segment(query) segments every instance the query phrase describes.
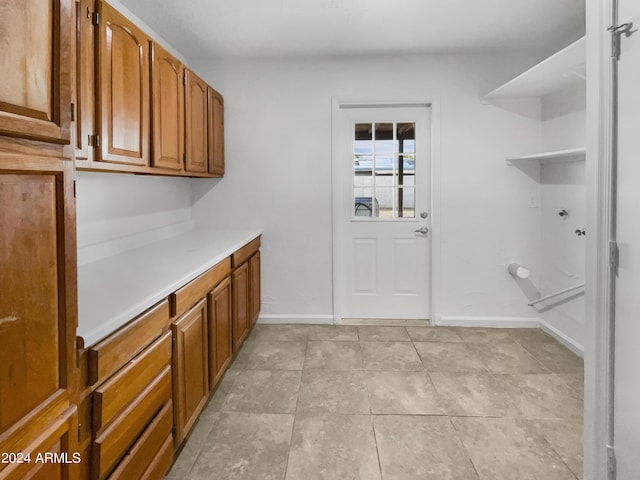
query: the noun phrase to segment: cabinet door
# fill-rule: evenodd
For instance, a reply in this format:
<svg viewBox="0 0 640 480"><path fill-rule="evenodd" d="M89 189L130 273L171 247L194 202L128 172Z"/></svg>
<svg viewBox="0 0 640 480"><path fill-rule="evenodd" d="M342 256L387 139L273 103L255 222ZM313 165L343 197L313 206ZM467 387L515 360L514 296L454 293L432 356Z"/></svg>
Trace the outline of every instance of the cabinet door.
<svg viewBox="0 0 640 480"><path fill-rule="evenodd" d="M186 139L185 150L186 154L185 163L185 170L189 172L204 173L208 172L208 153L207 144L208 140L207 127L207 118L208 114L207 107L207 84L190 71L186 69L185 110L185 135Z"/></svg>
<svg viewBox="0 0 640 480"><path fill-rule="evenodd" d="M99 2L100 20L98 75L98 108L100 113L98 117L99 144L100 144L98 161L138 165L147 165L149 157L150 130L149 101L149 39L142 31L106 3Z"/></svg>
<svg viewBox="0 0 640 480"><path fill-rule="evenodd" d="M250 307L250 317L251 325L255 324L258 318L260 310L261 300L260 266L260 252L258 251L250 258L249 263L250 289L249 301Z"/></svg>
<svg viewBox="0 0 640 480"><path fill-rule="evenodd" d="M0 301L0 452L15 452L22 451L70 406L70 392L74 383L74 355L76 315L75 219L73 213L73 164L69 161L0 156ZM0 463L0 478L6 465Z"/></svg>
<svg viewBox="0 0 640 480"><path fill-rule="evenodd" d="M208 86L208 139L209 173L216 176L223 176L225 167L224 158L224 102L223 98L217 91Z"/></svg>
<svg viewBox="0 0 640 480"><path fill-rule="evenodd" d="M237 351L247 334L250 323L249 312L249 265L246 261L232 273L233 320L232 328L233 332L233 352Z"/></svg>
<svg viewBox="0 0 640 480"><path fill-rule="evenodd" d="M184 67L180 62L160 46L154 43L152 49L152 159L151 166L165 168L182 171L184 151Z"/></svg>
<svg viewBox="0 0 640 480"><path fill-rule="evenodd" d="M70 56L72 24L72 0L31 0L27 1L0 1L0 43L2 50L0 57L0 70L2 77L0 84L0 134L63 144L70 144L70 91L71 71Z"/></svg>
<svg viewBox="0 0 640 480"><path fill-rule="evenodd" d="M95 133L95 27L93 23L95 4L95 0L76 0L76 31L74 101L75 109L74 137L75 151L75 160L79 162L79 166L85 161L93 160L92 137Z"/></svg>
<svg viewBox="0 0 640 480"><path fill-rule="evenodd" d="M174 341L173 354L174 413L176 433L176 445L180 444L193 425L205 403L208 395L208 348L206 299L203 299L195 306L172 325L172 329Z"/></svg>
<svg viewBox="0 0 640 480"><path fill-rule="evenodd" d="M41 431L31 444L20 450L21 454L29 455L30 462L20 463L14 463L10 462L3 464L6 468L0 472L0 477L4 480L66 480L78 478L78 465L84 460L80 457L74 435L74 427L77 423L77 412L75 406L68 409Z"/></svg>
<svg viewBox="0 0 640 480"><path fill-rule="evenodd" d="M232 354L232 331L231 286L231 282L229 278L225 278L208 296L209 312L209 388L213 389L230 361Z"/></svg>

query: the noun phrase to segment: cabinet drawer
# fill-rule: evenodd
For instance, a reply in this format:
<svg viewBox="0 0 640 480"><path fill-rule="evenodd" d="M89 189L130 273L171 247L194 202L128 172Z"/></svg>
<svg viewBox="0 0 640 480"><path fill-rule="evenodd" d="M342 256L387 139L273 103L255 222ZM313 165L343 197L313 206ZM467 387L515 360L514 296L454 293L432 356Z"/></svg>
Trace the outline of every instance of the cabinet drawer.
<svg viewBox="0 0 640 480"><path fill-rule="evenodd" d="M95 391L94 396L93 427L96 432L108 424L126 405L133 401L136 397L160 372L166 366L171 363L171 331L167 333L133 359L120 371Z"/></svg>
<svg viewBox="0 0 640 480"><path fill-rule="evenodd" d="M260 248L262 238L258 237L247 244L232 254L231 258L232 268L236 268L243 263L248 259Z"/></svg>
<svg viewBox="0 0 640 480"><path fill-rule="evenodd" d="M194 305L197 301L201 299L221 281L230 274L231 266L230 259L227 257L206 272L175 292L171 296L172 302L172 317L181 315Z"/></svg>
<svg viewBox="0 0 640 480"><path fill-rule="evenodd" d="M165 440L161 448L141 478L141 480L156 480L163 479L173 462L174 452L173 443L173 439L170 434Z"/></svg>
<svg viewBox="0 0 640 480"><path fill-rule="evenodd" d="M125 479L129 479L133 480L142 478L146 470L152 466L157 455L164 450L164 444L168 437L171 441L171 435L173 424L173 412L172 403L168 402L156 416L146 429L142 435L123 459L118 466L110 476L109 480ZM171 450L164 453L169 456L169 466L173 459L172 440L171 443Z"/></svg>
<svg viewBox="0 0 640 480"><path fill-rule="evenodd" d="M130 448L162 406L170 400L172 395L171 382L171 369L168 365L157 378L106 428L99 432L94 441L92 449L92 479L103 479L113 468Z"/></svg>
<svg viewBox="0 0 640 480"><path fill-rule="evenodd" d="M126 364L138 353L160 336L169 323L169 302L164 300L128 324L123 328L88 350L88 382L90 386L98 381L103 380Z"/></svg>

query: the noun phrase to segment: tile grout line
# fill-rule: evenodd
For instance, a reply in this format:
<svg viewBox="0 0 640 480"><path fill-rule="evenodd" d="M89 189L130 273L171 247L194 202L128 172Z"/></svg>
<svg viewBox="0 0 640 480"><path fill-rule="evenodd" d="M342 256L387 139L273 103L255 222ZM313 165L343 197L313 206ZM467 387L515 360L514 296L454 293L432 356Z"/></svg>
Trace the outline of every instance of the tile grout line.
<svg viewBox="0 0 640 480"><path fill-rule="evenodd" d="M371 422L371 426L374 438L374 441L376 445L376 452L381 480L384 480L384 477L382 469L378 442L376 433L375 424L375 416L373 415L369 415Z"/></svg>

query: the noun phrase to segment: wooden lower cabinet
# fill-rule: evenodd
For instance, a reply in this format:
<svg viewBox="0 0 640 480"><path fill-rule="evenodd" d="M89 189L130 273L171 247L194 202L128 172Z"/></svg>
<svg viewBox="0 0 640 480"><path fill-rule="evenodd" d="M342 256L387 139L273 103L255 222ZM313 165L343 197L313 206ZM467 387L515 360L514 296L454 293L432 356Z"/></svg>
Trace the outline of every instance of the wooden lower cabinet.
<svg viewBox="0 0 640 480"><path fill-rule="evenodd" d="M31 444L22 449L13 451L12 453L20 452L22 463L13 462L5 464L6 468L0 471L0 479L5 480L62 480L77 478L77 468L82 459L77 452L76 442L77 408L73 406L67 410L35 438Z"/></svg>
<svg viewBox="0 0 640 480"><path fill-rule="evenodd" d="M208 296L208 303L209 365L209 388L213 389L221 377L231 360L233 351L232 334L232 314L231 281L227 276Z"/></svg>
<svg viewBox="0 0 640 480"><path fill-rule="evenodd" d="M250 290L249 263L242 263L232 274L233 321L232 327L233 329L233 349L234 353L238 350L248 333L250 324L249 311L249 292Z"/></svg>
<svg viewBox="0 0 640 480"><path fill-rule="evenodd" d="M260 252L258 251L248 260L249 268L250 287L249 296L249 305L250 321L251 325L254 325L258 319L261 305L261 278L260 261Z"/></svg>
<svg viewBox="0 0 640 480"><path fill-rule="evenodd" d="M114 359L117 351L121 351L122 366L108 377L100 377L99 383L92 387L91 398L91 441L89 452L82 460L90 463L89 468L84 467L80 479L102 480L107 479L140 479L155 461L155 457L162 449L167 437L173 438L172 371L171 367L172 337L167 320L163 333L145 348L145 336L140 336L142 351L136 354L137 349L132 346L130 333L142 325L153 325L150 321L169 309L165 300L90 350L101 354L94 358Z"/></svg>
<svg viewBox="0 0 640 480"><path fill-rule="evenodd" d="M173 323L171 327L173 334L173 362L175 442L178 446L187 435L205 404L209 394L207 316L207 302L205 297L185 314Z"/></svg>

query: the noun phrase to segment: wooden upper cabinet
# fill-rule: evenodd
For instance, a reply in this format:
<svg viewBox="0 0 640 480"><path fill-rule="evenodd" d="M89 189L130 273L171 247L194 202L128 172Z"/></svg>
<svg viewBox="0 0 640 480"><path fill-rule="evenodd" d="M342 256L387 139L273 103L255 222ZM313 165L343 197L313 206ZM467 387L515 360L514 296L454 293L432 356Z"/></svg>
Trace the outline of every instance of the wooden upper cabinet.
<svg viewBox="0 0 640 480"><path fill-rule="evenodd" d="M71 105L70 96L71 68L72 0L30 0L26 1L0 1L0 70L2 77L0 84L0 134L62 144L70 144L70 125Z"/></svg>
<svg viewBox="0 0 640 480"><path fill-rule="evenodd" d="M207 129L208 121L208 110L207 105L208 85L191 71L186 70L185 93L185 134L186 142L185 147L186 151L185 168L186 172L204 173L208 173L208 133Z"/></svg>
<svg viewBox="0 0 640 480"><path fill-rule="evenodd" d="M76 0L75 76L75 81L73 87L73 102L75 106L74 141L76 161L89 161L93 159L93 135L95 135L95 27L93 23L95 6L95 0Z"/></svg>
<svg viewBox="0 0 640 480"><path fill-rule="evenodd" d="M222 96L214 89L210 87L208 89L208 139L209 173L216 176L223 176L225 167L224 158L224 101Z"/></svg>
<svg viewBox="0 0 640 480"><path fill-rule="evenodd" d="M184 146L184 67L178 60L157 44L152 43L152 88L151 92L152 104L152 156L151 165L155 167L166 168L174 170L183 170Z"/></svg>
<svg viewBox="0 0 640 480"><path fill-rule="evenodd" d="M148 166L150 143L149 50L149 38L131 22L105 2L99 2L99 29L97 101L98 111L99 153L97 161L109 162Z"/></svg>

